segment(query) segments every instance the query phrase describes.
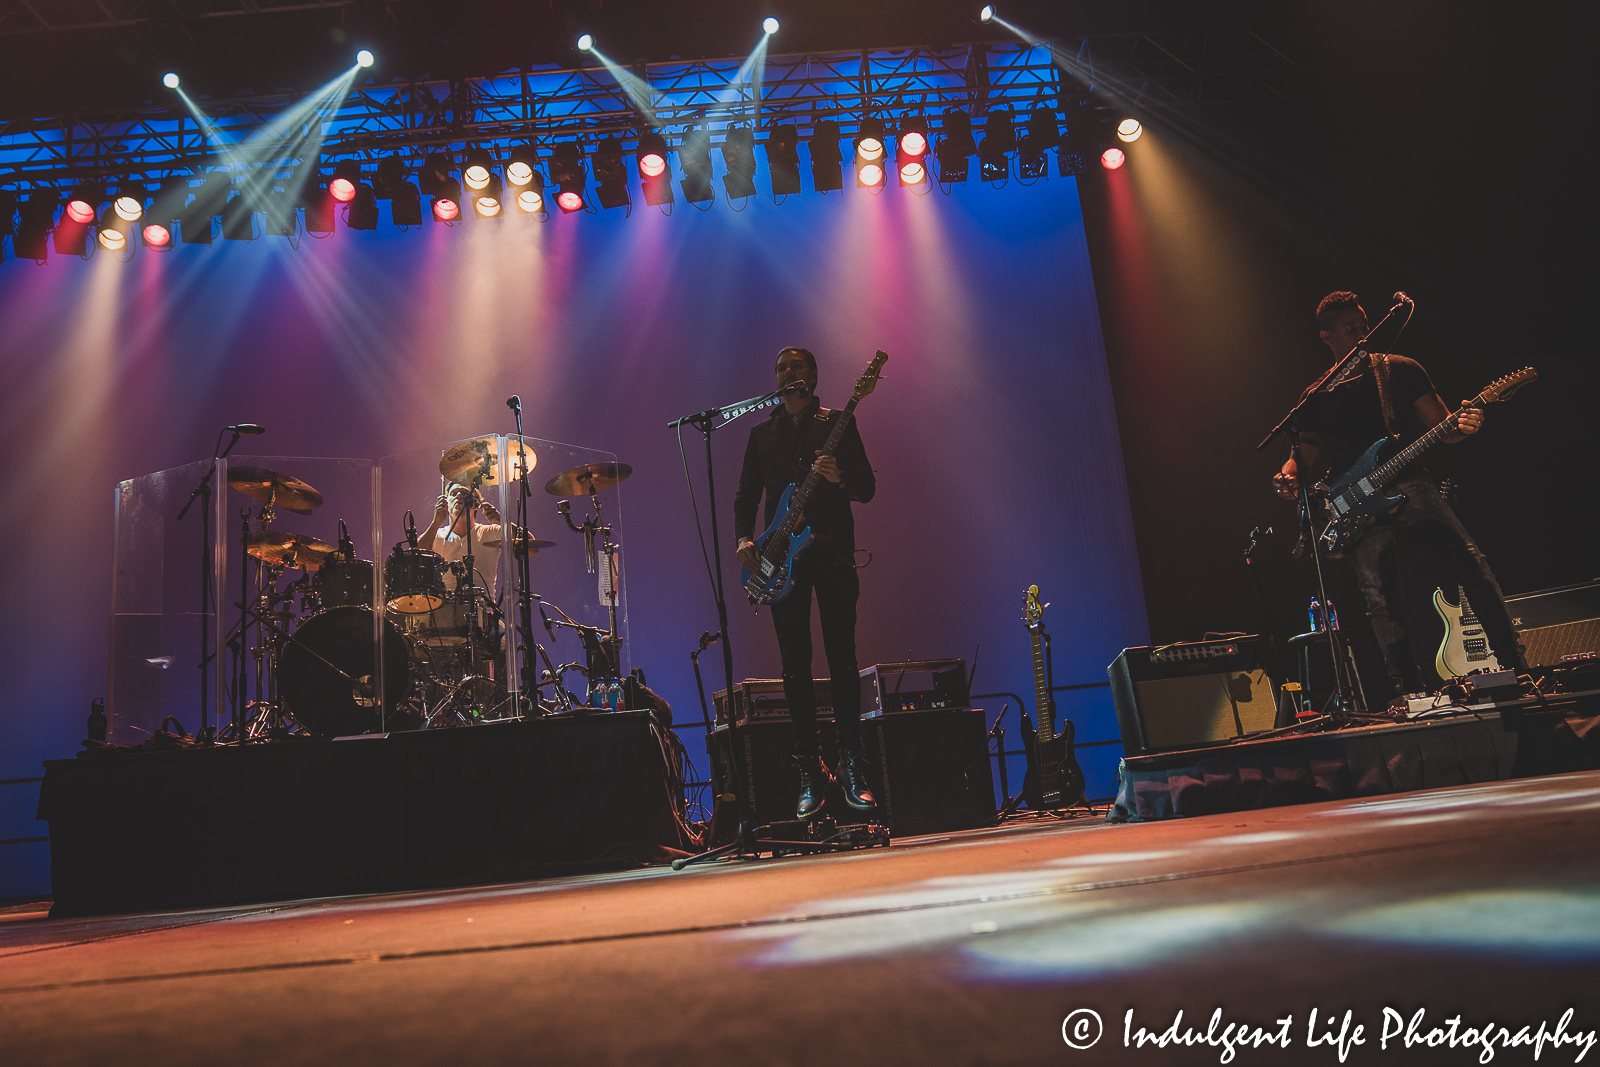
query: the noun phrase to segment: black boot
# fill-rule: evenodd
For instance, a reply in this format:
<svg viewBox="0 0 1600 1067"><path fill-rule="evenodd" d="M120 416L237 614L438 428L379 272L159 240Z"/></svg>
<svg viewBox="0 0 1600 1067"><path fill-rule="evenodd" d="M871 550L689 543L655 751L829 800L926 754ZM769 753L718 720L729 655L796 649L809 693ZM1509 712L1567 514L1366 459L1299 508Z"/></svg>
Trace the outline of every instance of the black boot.
<svg viewBox="0 0 1600 1067"><path fill-rule="evenodd" d="M852 808L863 811L875 811L877 807L876 802L867 779L867 765L861 750L840 748L839 777L846 801Z"/></svg>
<svg viewBox="0 0 1600 1067"><path fill-rule="evenodd" d="M822 811L825 801L825 788L831 779L818 755L796 757L796 766L800 780L800 789L795 816L802 820L810 819Z"/></svg>

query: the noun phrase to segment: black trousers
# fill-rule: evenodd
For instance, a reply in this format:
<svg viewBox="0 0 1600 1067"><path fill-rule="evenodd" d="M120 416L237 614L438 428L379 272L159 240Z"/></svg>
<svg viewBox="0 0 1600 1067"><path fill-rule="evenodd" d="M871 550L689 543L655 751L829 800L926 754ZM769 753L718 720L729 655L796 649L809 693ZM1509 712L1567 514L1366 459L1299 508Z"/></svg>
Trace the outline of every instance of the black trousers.
<svg viewBox="0 0 1600 1067"><path fill-rule="evenodd" d="M1526 665L1499 586L1488 563L1437 488L1429 481L1407 480L1391 488L1405 494L1408 500L1395 515L1382 517L1349 551L1372 628L1384 655L1386 670L1396 694L1421 690L1420 670L1399 609L1402 596L1395 547L1402 542L1425 552L1439 562L1462 587L1502 668L1525 670Z"/></svg>
<svg viewBox="0 0 1600 1067"><path fill-rule="evenodd" d="M772 606L771 612L780 650L784 691L792 717L794 754L803 758L818 754L816 698L812 678L811 602L815 591L831 685L833 710L840 748L860 749L860 688L855 642L859 578L853 566L834 545L818 541L796 562L793 573L794 588L784 600Z"/></svg>

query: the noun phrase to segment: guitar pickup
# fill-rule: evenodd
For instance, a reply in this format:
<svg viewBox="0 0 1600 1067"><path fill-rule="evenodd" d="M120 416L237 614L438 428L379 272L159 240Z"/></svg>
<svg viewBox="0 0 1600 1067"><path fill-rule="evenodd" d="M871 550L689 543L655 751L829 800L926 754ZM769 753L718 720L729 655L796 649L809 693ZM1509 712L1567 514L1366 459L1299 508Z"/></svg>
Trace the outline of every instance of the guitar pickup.
<svg viewBox="0 0 1600 1067"><path fill-rule="evenodd" d="M761 562L761 571L764 577L769 577L774 573L775 567L772 561L763 558Z"/></svg>

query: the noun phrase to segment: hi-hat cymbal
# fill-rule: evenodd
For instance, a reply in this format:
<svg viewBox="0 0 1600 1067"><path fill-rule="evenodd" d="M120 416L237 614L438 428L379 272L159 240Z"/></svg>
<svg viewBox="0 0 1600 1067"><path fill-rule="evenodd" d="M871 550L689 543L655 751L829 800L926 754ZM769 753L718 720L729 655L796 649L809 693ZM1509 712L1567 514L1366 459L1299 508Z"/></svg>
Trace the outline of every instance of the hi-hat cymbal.
<svg viewBox="0 0 1600 1067"><path fill-rule="evenodd" d="M271 503L275 508L309 516L314 509L324 503L323 495L305 482L283 473L263 468L247 466L230 466L228 473L229 486L259 501Z"/></svg>
<svg viewBox="0 0 1600 1067"><path fill-rule="evenodd" d="M491 436L461 442L446 449L439 462L440 473L449 481L468 486L485 486L501 484L498 468L498 438ZM537 455L529 445L512 438L507 440L507 462L510 469L506 482L516 480L522 473L520 460L525 456L528 471L532 472L537 462Z"/></svg>
<svg viewBox="0 0 1600 1067"><path fill-rule="evenodd" d="M633 469L627 463L609 463L587 464L573 468L555 476L545 486L545 492L555 496L566 496L595 493L616 485L631 475Z"/></svg>
<svg viewBox="0 0 1600 1067"><path fill-rule="evenodd" d="M318 567L331 555L338 551L337 546L313 537L282 531L264 531L249 538L248 553L266 563L312 569Z"/></svg>
<svg viewBox="0 0 1600 1067"><path fill-rule="evenodd" d="M513 533L512 537L513 549L519 553L531 550L535 553L544 549L554 547L556 542L531 538L527 531L512 524ZM500 548L504 542L503 537L492 537L486 536L480 543L487 548Z"/></svg>

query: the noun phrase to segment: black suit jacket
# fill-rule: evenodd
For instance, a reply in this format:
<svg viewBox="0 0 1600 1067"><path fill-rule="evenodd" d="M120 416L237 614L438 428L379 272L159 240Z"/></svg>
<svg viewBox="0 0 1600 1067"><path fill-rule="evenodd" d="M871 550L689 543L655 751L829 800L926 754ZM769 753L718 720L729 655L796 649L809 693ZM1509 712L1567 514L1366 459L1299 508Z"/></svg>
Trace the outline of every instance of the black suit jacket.
<svg viewBox="0 0 1600 1067"><path fill-rule="evenodd" d="M770 525L775 516L779 499L788 484L802 482L843 411L824 409L814 396L796 426L781 406L751 430L734 503L735 538L754 537L757 506L765 495L763 529ZM821 478L807 506L805 518L818 538L833 545L849 559L855 551L852 501L867 502L875 495L875 477L854 419L845 430L835 453L843 479L841 487Z"/></svg>

